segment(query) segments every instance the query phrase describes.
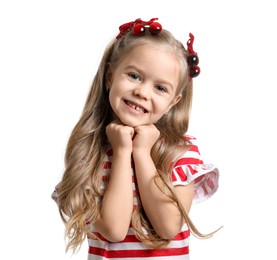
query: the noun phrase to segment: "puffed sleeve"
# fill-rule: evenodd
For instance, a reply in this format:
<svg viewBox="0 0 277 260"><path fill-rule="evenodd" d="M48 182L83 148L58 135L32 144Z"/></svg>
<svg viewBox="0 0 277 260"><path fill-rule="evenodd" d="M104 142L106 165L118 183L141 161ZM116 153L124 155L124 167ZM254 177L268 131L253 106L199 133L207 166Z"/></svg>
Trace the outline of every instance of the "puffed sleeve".
<svg viewBox="0 0 277 260"><path fill-rule="evenodd" d="M193 202L194 204L205 200L212 196L216 192L218 188L218 184L219 172L217 168L212 164L206 164L202 161L200 153L197 144L197 140L193 137L189 137L192 144L191 148L180 158L179 158L175 164L171 175L172 179L172 183L174 186L181 185L186 185L193 181L194 181L194 193Z"/></svg>
<svg viewBox="0 0 277 260"><path fill-rule="evenodd" d="M59 184L58 183L55 187L54 191L52 192L51 197L56 203L58 199Z"/></svg>

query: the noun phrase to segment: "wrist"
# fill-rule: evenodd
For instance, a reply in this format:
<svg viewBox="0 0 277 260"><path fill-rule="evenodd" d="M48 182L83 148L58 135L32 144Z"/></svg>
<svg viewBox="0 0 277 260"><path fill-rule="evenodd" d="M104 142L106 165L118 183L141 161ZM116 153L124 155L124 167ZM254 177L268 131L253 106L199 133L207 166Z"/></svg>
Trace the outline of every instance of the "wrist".
<svg viewBox="0 0 277 260"><path fill-rule="evenodd" d="M126 148L116 148L118 149L113 149L113 157L117 156L121 157L124 157L131 156L132 152L132 149Z"/></svg>
<svg viewBox="0 0 277 260"><path fill-rule="evenodd" d="M137 147L139 148L134 148L132 154L134 158L138 157L139 158L147 158L147 157L151 158L151 150L148 149L143 147Z"/></svg>

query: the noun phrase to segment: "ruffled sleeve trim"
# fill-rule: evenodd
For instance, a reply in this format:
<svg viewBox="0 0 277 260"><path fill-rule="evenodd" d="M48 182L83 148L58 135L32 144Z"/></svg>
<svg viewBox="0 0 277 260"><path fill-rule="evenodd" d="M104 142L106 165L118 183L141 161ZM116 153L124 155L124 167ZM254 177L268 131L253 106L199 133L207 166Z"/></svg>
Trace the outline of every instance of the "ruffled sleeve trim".
<svg viewBox="0 0 277 260"><path fill-rule="evenodd" d="M201 158L199 150L196 144L196 138L191 139L192 144L191 148L176 162L171 175L172 181L173 186L182 185L186 185L194 181L194 191L193 204L198 203L203 201L207 199L213 195L217 191L218 187L219 171L213 164L204 164Z"/></svg>

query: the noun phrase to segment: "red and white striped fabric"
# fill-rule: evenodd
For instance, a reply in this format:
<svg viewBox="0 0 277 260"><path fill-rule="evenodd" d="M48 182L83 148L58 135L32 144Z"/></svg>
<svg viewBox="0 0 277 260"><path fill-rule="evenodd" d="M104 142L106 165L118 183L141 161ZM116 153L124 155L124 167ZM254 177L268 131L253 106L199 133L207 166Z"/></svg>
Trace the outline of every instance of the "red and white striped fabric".
<svg viewBox="0 0 277 260"><path fill-rule="evenodd" d="M189 240L190 232L187 225L185 223L180 231L180 232L172 241L166 249L150 249L144 246L144 244L137 239L131 226L125 239L119 243L112 243L103 238L99 233L95 232L96 235L100 240L87 238L89 247L88 254L88 260L130 259L167 260L189 260ZM211 164L204 164L201 158L195 138L190 136L187 136L190 140L193 146L180 158L177 161L172 172L172 182L174 186L179 185L186 185L192 181L195 181L195 186L193 203L201 202L213 195L216 191L218 187L218 177L219 173L217 168ZM105 188L110 172L112 160L112 152L108 152L104 164L102 189L106 189ZM137 203L136 194L136 187L133 182L134 198L134 207ZM90 230L94 232L93 226L90 226ZM134 175L133 169L131 169L131 174Z"/></svg>
<svg viewBox="0 0 277 260"><path fill-rule="evenodd" d="M219 172L217 168L212 164L204 164L199 151L196 138L191 136L186 136L192 144L191 148L180 158L177 161L172 172L172 182L174 186L179 185L186 185L193 181L194 181L194 193L193 204L206 200L210 197L217 191L218 187L218 182Z"/></svg>
<svg viewBox="0 0 277 260"><path fill-rule="evenodd" d="M164 260L189 260L189 240L190 232L187 225L184 224L178 235L175 237L166 249L149 249L135 237L134 232L131 226L125 239L119 243L112 243L108 241L95 231L92 225L89 226L90 230L94 232L99 239L92 239L88 238L88 244L89 248L88 253L88 260L105 260L120 259L129 260L133 259ZM171 174L173 185L187 185L193 180L195 184L193 203L197 203L206 200L216 192L218 188L218 181L219 171L213 164L204 164L201 158L195 137L187 136L192 144L191 148L182 156L178 159ZM109 177L112 161L112 150L106 154L106 157L104 163L102 189L105 189ZM134 202L134 206L137 205L136 188L133 177ZM52 194L52 198L56 201L58 197L58 184L55 190ZM130 174L134 175L134 168L130 169Z"/></svg>

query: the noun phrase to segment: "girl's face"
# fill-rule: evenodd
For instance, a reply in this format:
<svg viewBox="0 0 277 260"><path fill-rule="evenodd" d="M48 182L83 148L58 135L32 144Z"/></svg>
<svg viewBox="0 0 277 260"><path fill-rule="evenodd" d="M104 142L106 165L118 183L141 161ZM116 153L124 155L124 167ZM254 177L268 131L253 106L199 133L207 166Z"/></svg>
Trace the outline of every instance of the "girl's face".
<svg viewBox="0 0 277 260"><path fill-rule="evenodd" d="M118 119L124 124L133 127L155 123L178 102L182 95L176 95L180 74L180 66L176 56L172 53L168 52L163 49L151 46L147 45L140 46L131 51L115 69L111 71L110 84L108 84L110 90L109 97L110 103L113 110Z"/></svg>

